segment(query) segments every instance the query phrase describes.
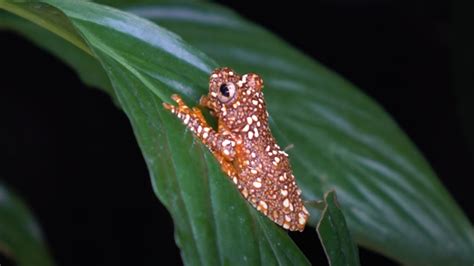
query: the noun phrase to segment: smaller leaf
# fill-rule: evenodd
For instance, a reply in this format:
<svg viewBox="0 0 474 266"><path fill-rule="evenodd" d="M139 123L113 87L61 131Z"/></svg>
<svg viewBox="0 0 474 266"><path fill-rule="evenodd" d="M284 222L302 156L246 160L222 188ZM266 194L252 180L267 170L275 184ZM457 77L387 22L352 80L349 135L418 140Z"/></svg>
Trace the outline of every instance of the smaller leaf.
<svg viewBox="0 0 474 266"><path fill-rule="evenodd" d="M350 232L347 227L346 221L342 212L338 205L335 191L332 190L324 194L324 200L325 206L320 220L317 226L317 231L330 265L334 266L345 265L360 265L359 259L358 250L352 239Z"/></svg>
<svg viewBox="0 0 474 266"><path fill-rule="evenodd" d="M54 265L53 261L48 252L44 242L38 225L34 218L26 206L22 203L20 199L7 189L4 184L0 183L0 252L16 261L19 266L26 265L34 265L43 266Z"/></svg>

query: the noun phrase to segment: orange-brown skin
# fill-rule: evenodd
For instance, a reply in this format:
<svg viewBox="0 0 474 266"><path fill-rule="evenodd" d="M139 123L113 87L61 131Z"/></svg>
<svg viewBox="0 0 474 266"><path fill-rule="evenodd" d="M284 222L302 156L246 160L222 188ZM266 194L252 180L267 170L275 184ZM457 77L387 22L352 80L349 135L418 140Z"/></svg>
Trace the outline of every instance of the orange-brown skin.
<svg viewBox="0 0 474 266"><path fill-rule="evenodd" d="M210 75L209 94L201 98L200 105L210 109L212 115L218 119L218 130L216 131L208 125L199 108L189 108L177 94L173 95L172 99L176 102L177 107L164 102L163 106L181 119L184 123L211 151L219 162L222 169L237 186L242 195L257 209L285 229L303 231L309 215L300 198L301 191L296 185L287 154L280 149L272 135L268 123L268 115L262 91L263 87L263 81L258 75L250 73L241 77L230 68L218 68Z"/></svg>

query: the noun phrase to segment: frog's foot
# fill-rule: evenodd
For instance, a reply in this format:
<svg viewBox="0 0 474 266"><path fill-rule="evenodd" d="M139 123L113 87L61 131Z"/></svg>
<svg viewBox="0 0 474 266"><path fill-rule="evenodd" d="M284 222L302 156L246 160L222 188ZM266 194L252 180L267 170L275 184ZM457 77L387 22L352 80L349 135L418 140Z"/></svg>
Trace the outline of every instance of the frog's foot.
<svg viewBox="0 0 474 266"><path fill-rule="evenodd" d="M168 103L163 103L163 106L170 111L175 114L187 114L192 113L191 109L187 106L179 95L175 94L174 93L171 97L171 99L175 101L177 104L177 106L172 105Z"/></svg>
<svg viewBox="0 0 474 266"><path fill-rule="evenodd" d="M193 107L192 110L193 113L198 120L204 124L207 124L206 120L200 109L197 107Z"/></svg>
<svg viewBox="0 0 474 266"><path fill-rule="evenodd" d="M180 119L181 118L186 125L185 119L187 122L186 117L190 117L189 119L193 120L197 120L199 121L201 125L207 125L207 123L200 109L196 107L191 108L187 106L180 96L176 94L174 94L170 97L177 103L177 106L167 103L163 103L163 105L166 109L171 111L172 113L177 115Z"/></svg>
<svg viewBox="0 0 474 266"><path fill-rule="evenodd" d="M199 103L200 106L204 107L209 108L209 99L208 97L204 95L205 96L201 96Z"/></svg>

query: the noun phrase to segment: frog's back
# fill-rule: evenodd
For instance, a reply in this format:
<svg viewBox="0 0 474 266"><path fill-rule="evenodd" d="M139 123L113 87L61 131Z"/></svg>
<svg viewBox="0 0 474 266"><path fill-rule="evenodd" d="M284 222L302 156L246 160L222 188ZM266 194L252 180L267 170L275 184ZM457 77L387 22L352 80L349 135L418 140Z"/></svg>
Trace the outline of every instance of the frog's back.
<svg viewBox="0 0 474 266"><path fill-rule="evenodd" d="M286 229L303 231L309 215L307 211L304 207L300 196L301 192L295 182L295 178L291 170L288 154L277 145L275 140L268 125L268 113L265 111L260 113L256 112L250 114L247 124L243 127L240 134L242 143L237 150L236 159L237 168L240 169L239 174L239 189L243 195L260 211L272 219L272 220ZM258 99L259 103L264 107L263 94L262 99Z"/></svg>

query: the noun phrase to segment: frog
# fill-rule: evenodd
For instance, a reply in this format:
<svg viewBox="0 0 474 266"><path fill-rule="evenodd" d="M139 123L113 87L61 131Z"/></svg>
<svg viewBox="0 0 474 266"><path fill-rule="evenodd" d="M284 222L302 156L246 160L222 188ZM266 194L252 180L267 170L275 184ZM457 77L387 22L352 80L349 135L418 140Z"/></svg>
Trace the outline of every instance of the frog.
<svg viewBox="0 0 474 266"><path fill-rule="evenodd" d="M269 124L269 115L263 93L264 81L258 74L248 73L241 76L228 66L215 69L210 75L208 94L201 97L199 103L199 107L189 107L177 93L170 96L176 105L164 102L163 106L178 118L194 135L199 141L211 151L223 171L237 188L242 196L255 208L284 229L292 231L303 231L309 218L309 211L305 208L301 195L301 190L298 186L290 164L288 153L279 146L271 131ZM210 114L217 119L217 130L210 126L200 108L207 108Z"/></svg>

